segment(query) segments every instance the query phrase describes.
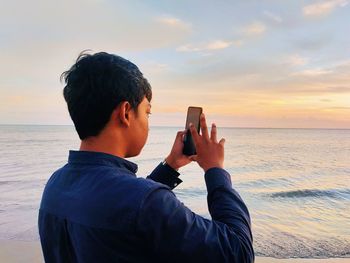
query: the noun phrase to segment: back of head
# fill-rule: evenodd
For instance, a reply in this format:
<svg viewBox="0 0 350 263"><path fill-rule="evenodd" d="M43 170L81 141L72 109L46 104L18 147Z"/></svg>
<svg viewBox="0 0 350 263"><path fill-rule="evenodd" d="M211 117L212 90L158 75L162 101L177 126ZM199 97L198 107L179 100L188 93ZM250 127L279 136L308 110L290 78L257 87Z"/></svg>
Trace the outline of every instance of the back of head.
<svg viewBox="0 0 350 263"><path fill-rule="evenodd" d="M75 64L67 71L60 76L66 83L63 92L68 108L69 112L81 141L91 136L96 136L101 132L108 122L113 111L121 102L128 101L133 109L136 110L138 106L145 96L150 102L152 97L151 86L140 71L137 66L122 57L104 52L93 54L93 55L82 53L78 58Z"/></svg>

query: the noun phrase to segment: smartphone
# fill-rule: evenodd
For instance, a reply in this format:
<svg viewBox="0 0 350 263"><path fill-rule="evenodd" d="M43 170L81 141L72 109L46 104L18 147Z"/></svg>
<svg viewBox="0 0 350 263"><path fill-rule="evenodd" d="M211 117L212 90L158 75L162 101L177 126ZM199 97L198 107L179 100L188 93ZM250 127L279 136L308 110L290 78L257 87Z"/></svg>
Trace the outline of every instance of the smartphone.
<svg viewBox="0 0 350 263"><path fill-rule="evenodd" d="M200 128L200 116L202 112L203 111L201 107L195 107L191 106L188 108L185 129L186 127L187 131L184 138L184 144L183 153L188 156L196 154L196 150L189 127L189 124L192 123L196 129L199 134Z"/></svg>

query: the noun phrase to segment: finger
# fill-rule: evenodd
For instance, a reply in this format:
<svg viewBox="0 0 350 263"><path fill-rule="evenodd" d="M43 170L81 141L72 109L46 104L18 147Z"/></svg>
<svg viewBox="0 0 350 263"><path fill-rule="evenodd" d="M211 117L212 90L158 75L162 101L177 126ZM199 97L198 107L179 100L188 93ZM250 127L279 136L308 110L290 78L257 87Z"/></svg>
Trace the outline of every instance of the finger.
<svg viewBox="0 0 350 263"><path fill-rule="evenodd" d="M204 113L202 113L200 117L200 125L202 133L202 136L207 140L209 140L209 137L208 130L205 117Z"/></svg>
<svg viewBox="0 0 350 263"><path fill-rule="evenodd" d="M186 135L186 130L181 130L183 131L178 131L176 135L176 138L174 139L178 140L181 139L184 135L185 133Z"/></svg>
<svg viewBox="0 0 350 263"><path fill-rule="evenodd" d="M190 133L191 133L194 144L197 145L199 141L200 137L200 136L197 131L193 124L191 122L190 127Z"/></svg>
<svg viewBox="0 0 350 263"><path fill-rule="evenodd" d="M211 132L211 137L210 139L216 143L217 143L217 128L215 123L212 123Z"/></svg>
<svg viewBox="0 0 350 263"><path fill-rule="evenodd" d="M220 143L223 147L225 143L225 139L223 138L219 141L219 145Z"/></svg>
<svg viewBox="0 0 350 263"><path fill-rule="evenodd" d="M178 131L176 136L176 140L180 140L183 136L184 135L184 131Z"/></svg>
<svg viewBox="0 0 350 263"><path fill-rule="evenodd" d="M181 137L181 131L178 131L176 135L176 139L177 138Z"/></svg>

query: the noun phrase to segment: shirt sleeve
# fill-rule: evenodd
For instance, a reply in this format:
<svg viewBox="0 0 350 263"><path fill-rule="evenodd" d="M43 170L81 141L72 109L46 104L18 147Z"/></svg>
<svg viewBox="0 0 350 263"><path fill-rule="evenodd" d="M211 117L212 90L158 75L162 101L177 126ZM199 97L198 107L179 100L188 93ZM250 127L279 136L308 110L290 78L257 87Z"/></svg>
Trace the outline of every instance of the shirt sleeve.
<svg viewBox="0 0 350 263"><path fill-rule="evenodd" d="M171 188L169 189L173 189L177 186L183 181L177 177L181 174L174 170L173 168L166 164L160 163L152 172L147 178L157 182L161 183Z"/></svg>
<svg viewBox="0 0 350 263"><path fill-rule="evenodd" d="M208 192L208 205L212 220L204 218L194 213L180 202L173 193L166 188L157 188L151 191L144 200L140 208L136 227L145 241L145 244L148 248L160 261L167 262L229 262L233 263L244 262L254 262L254 255L249 213L247 208L237 192L232 189L230 178L229 174L225 170L218 168L214 168L207 171L205 176Z"/></svg>

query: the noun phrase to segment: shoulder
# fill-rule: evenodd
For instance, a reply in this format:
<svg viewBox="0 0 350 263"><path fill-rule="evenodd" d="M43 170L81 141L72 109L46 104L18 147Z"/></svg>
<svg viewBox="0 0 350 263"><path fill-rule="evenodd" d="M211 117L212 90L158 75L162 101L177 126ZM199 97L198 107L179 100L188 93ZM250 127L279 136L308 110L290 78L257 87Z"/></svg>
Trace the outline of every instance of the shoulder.
<svg viewBox="0 0 350 263"><path fill-rule="evenodd" d="M47 183L47 186L53 185L70 184L75 186L76 184L88 186L94 186L95 190L98 189L103 188L105 193L109 191L116 193L119 189L125 188L131 191L138 191L142 194L157 188L171 189L169 187L153 180L141 177L137 177L134 173L126 169L113 167L105 165L95 166L76 166L67 164L58 169L52 174Z"/></svg>
<svg viewBox="0 0 350 263"><path fill-rule="evenodd" d="M54 172L46 185L41 204L41 208L49 212L63 216L81 224L115 230L125 231L132 228L137 214L142 204L149 194L157 189L162 189L170 191L168 187L152 180L139 177L126 169L121 169L105 166L97 168L93 167L75 168L69 165L67 165ZM62 208L57 209L58 206Z"/></svg>
<svg viewBox="0 0 350 263"><path fill-rule="evenodd" d="M107 200L114 203L114 200L123 200L125 203L125 205L130 205L136 207L151 193L159 189L167 190L171 192L169 187L155 181L141 177L137 177L134 173L125 169L118 169L114 168L104 167L97 176L92 176L93 179L87 178L89 179L84 180L84 184L89 186L89 188L94 189L94 193L96 198L98 197L102 199Z"/></svg>

